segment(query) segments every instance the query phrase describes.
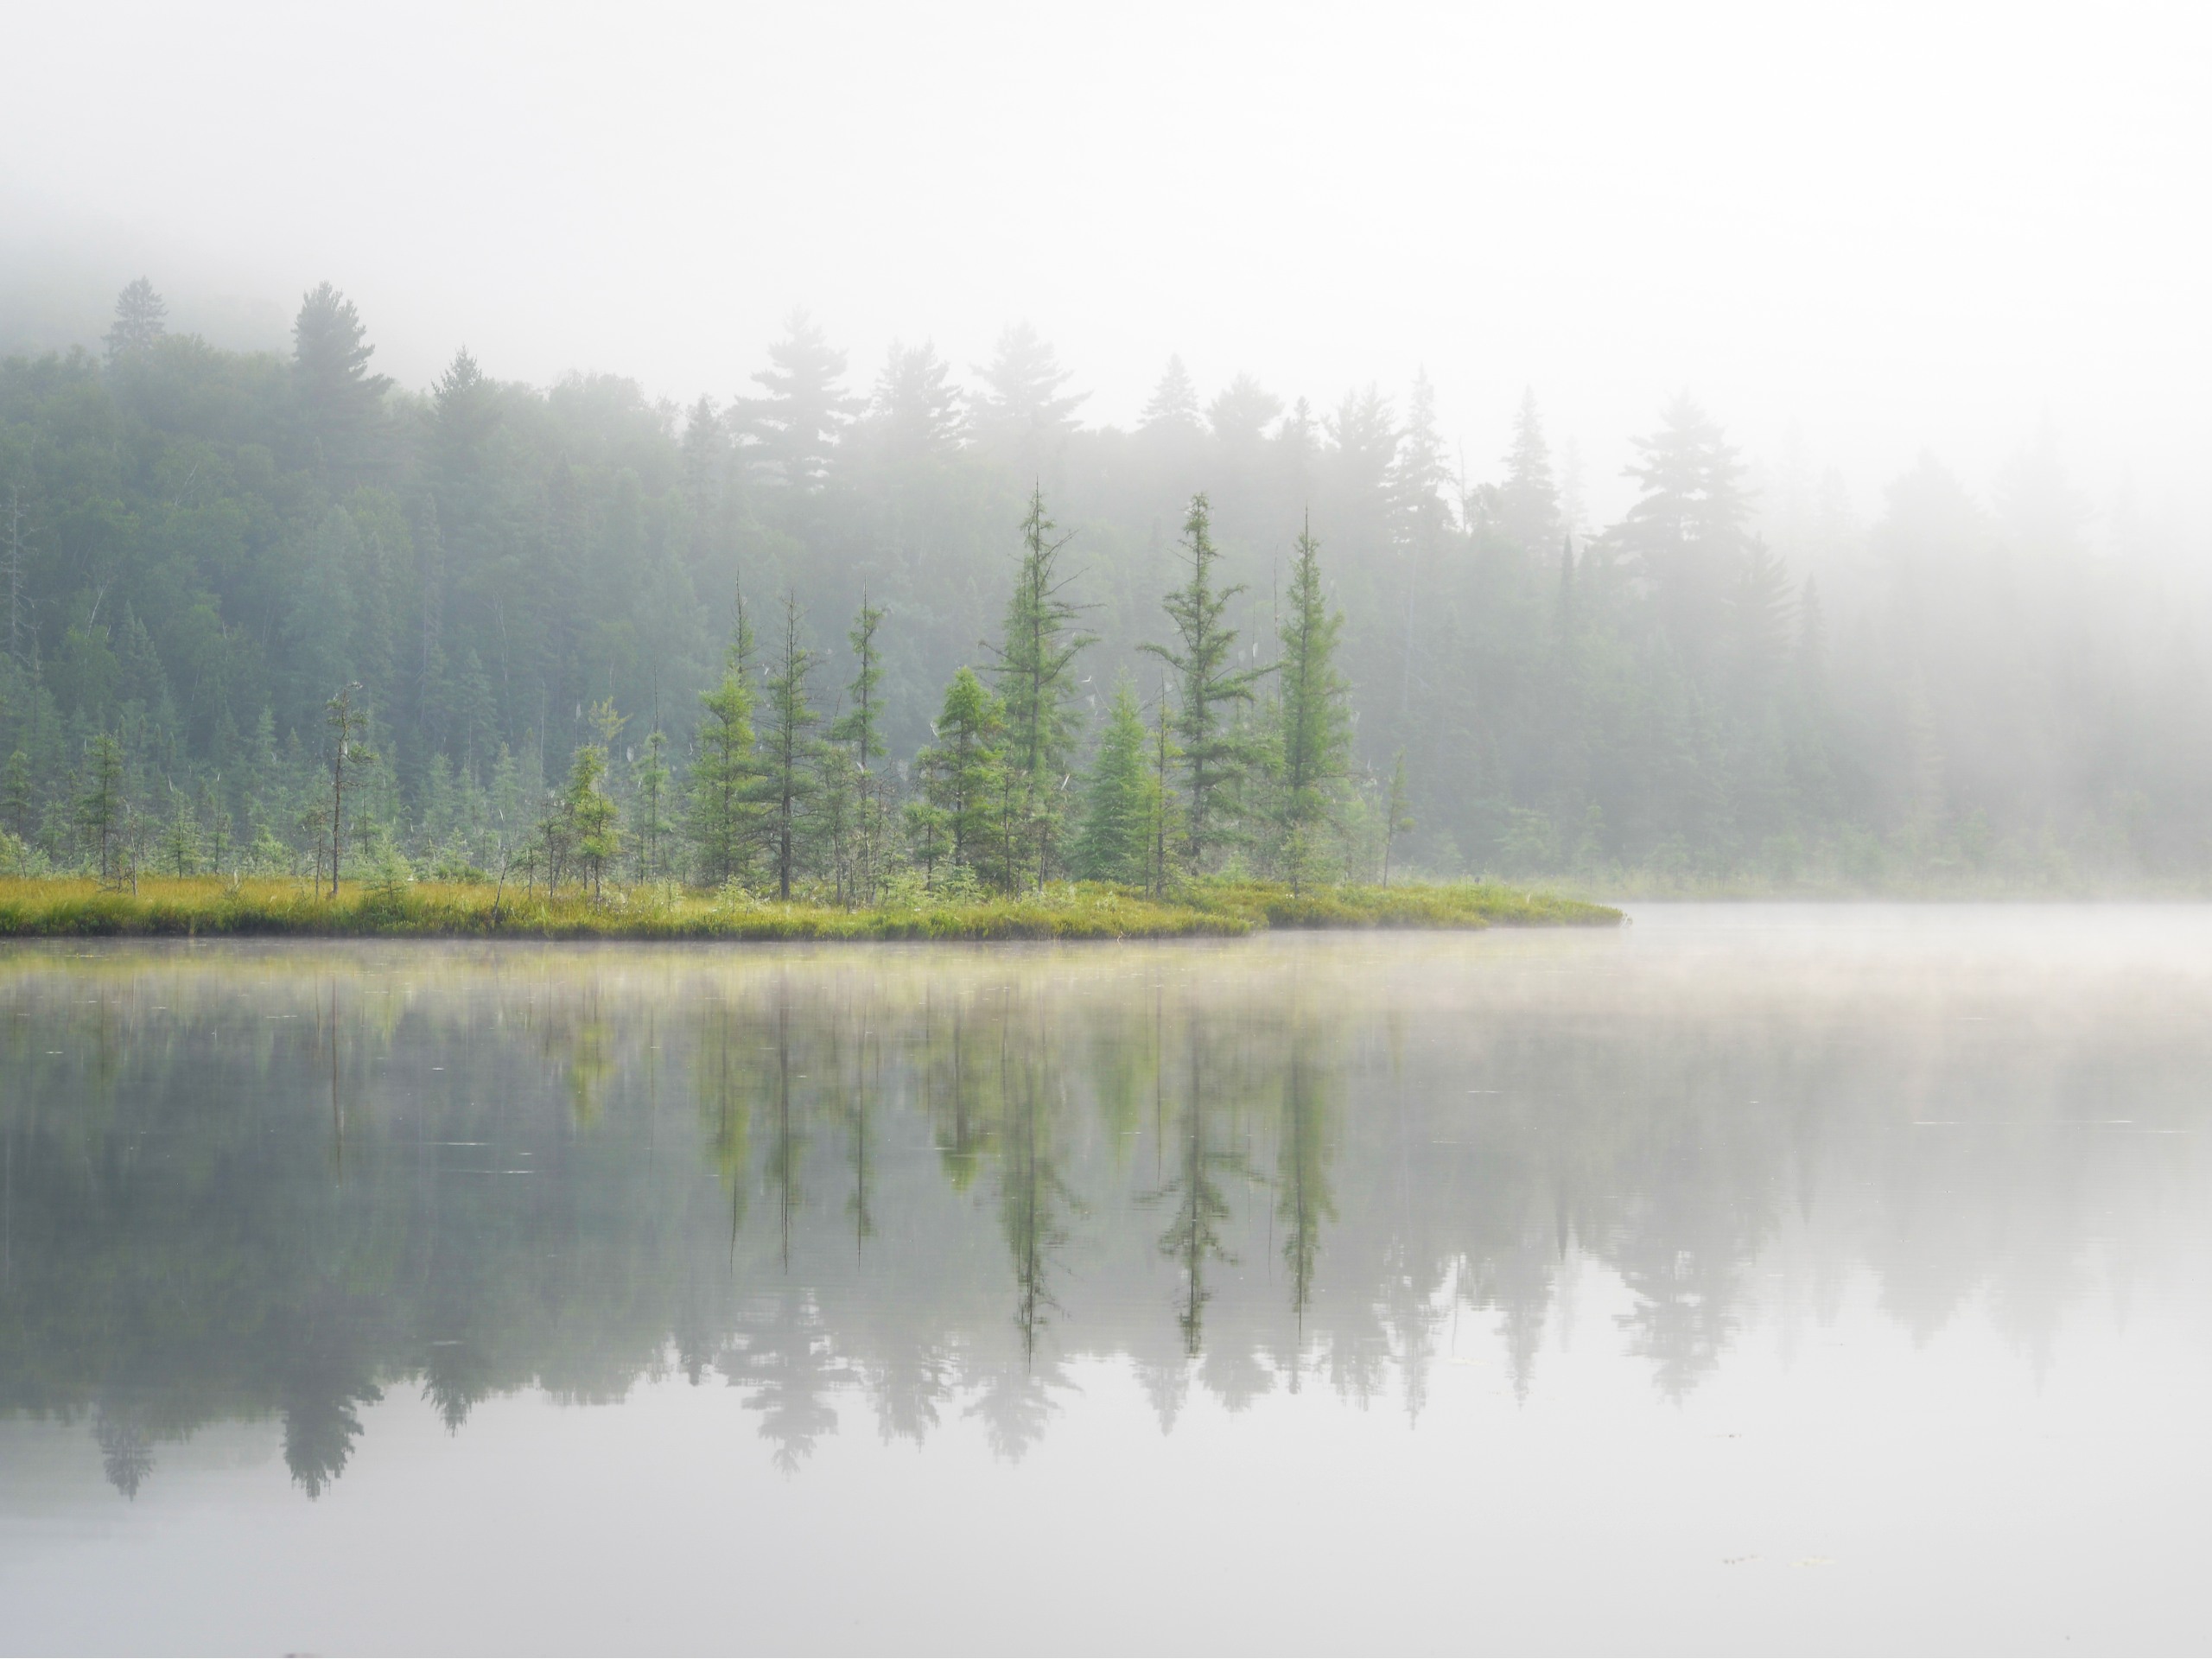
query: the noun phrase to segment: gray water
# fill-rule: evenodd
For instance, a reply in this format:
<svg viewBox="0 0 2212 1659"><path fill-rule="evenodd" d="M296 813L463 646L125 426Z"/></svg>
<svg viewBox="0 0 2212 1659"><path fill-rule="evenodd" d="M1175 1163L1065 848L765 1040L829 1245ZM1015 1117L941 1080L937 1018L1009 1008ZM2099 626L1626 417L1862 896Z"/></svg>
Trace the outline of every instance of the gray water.
<svg viewBox="0 0 2212 1659"><path fill-rule="evenodd" d="M10 1650L2204 1649L2212 1624L2196 1576L2212 1529L2212 911L2027 907L1646 907L1621 931L1313 937L1132 947L749 949L321 945L16 948L0 955L0 1641Z"/></svg>

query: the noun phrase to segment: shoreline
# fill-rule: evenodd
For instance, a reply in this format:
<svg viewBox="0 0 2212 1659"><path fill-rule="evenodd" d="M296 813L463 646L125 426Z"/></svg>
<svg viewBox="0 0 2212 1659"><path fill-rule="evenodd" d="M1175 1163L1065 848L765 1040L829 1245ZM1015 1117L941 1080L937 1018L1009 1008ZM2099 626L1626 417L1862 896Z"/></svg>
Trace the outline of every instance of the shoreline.
<svg viewBox="0 0 2212 1659"><path fill-rule="evenodd" d="M548 897L485 884L425 882L390 888L346 882L336 900L289 878L141 878L137 890L105 888L87 878L20 878L0 880L0 941L107 938L606 939L632 942L961 942L1236 938L1268 931L1338 929L1478 930L1496 926L1619 926L1624 914L1613 907L1549 893L1474 883L1315 889L1299 895L1273 883L1205 882L1159 899L1096 884L1063 884L1023 897L912 895L905 902L870 908L661 887Z"/></svg>

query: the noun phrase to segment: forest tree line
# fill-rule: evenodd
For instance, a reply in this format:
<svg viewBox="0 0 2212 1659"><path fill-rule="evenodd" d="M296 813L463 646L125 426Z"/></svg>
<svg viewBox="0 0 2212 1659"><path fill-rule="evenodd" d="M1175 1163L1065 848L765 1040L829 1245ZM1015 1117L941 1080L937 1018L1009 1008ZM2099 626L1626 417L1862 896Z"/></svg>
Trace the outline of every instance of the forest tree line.
<svg viewBox="0 0 2212 1659"><path fill-rule="evenodd" d="M2193 632L2150 584L2091 557L2053 456L2027 456L1988 512L1931 460L1896 484L1871 528L1809 490L1760 488L1718 423L1685 397L1637 444L1637 500L1617 524L1588 531L1526 396L1497 480L1471 483L1449 461L1425 378L1397 405L1370 386L1320 415L1241 377L1207 401L1173 361L1134 429L1087 427L1053 352L1027 327L1008 329L969 390L931 346L895 346L865 397L817 327L795 316L747 394L677 410L613 376L574 377L545 391L492 379L463 349L426 396L390 384L354 306L327 283L302 299L290 354L227 353L166 329L162 299L143 279L123 291L104 348L0 363L0 834L16 868L481 874L571 885L671 880L866 901L887 882L1017 889L1072 875L1161 887L1193 873L1377 880L1390 858L1427 874L1923 876L2202 875L2212 850L2212 755Z"/></svg>

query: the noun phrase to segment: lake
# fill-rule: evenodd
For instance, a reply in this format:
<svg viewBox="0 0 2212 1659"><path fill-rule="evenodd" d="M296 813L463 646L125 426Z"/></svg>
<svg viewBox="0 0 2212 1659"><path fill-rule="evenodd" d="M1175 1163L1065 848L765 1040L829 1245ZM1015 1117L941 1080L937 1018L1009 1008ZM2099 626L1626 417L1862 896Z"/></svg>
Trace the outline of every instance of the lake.
<svg viewBox="0 0 2212 1659"><path fill-rule="evenodd" d="M2212 1530L2212 910L2195 906L1638 906L1624 930L1323 935L1136 946L776 948L80 944L0 951L0 1642L11 1650L2175 1649L2212 1644L2198 1571Z"/></svg>

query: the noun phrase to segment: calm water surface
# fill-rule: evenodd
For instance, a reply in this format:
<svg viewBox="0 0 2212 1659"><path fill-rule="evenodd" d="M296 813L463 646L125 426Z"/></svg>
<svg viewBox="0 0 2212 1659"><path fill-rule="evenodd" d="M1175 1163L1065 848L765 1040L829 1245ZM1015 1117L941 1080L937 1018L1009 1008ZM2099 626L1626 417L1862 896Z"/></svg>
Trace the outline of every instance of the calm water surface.
<svg viewBox="0 0 2212 1659"><path fill-rule="evenodd" d="M2202 909L1647 907L1621 932L1351 937L1085 949L50 948L0 956L0 1645L11 1649L2175 1649L2212 1645L2202 1567L2212 1518L2212 912Z"/></svg>

